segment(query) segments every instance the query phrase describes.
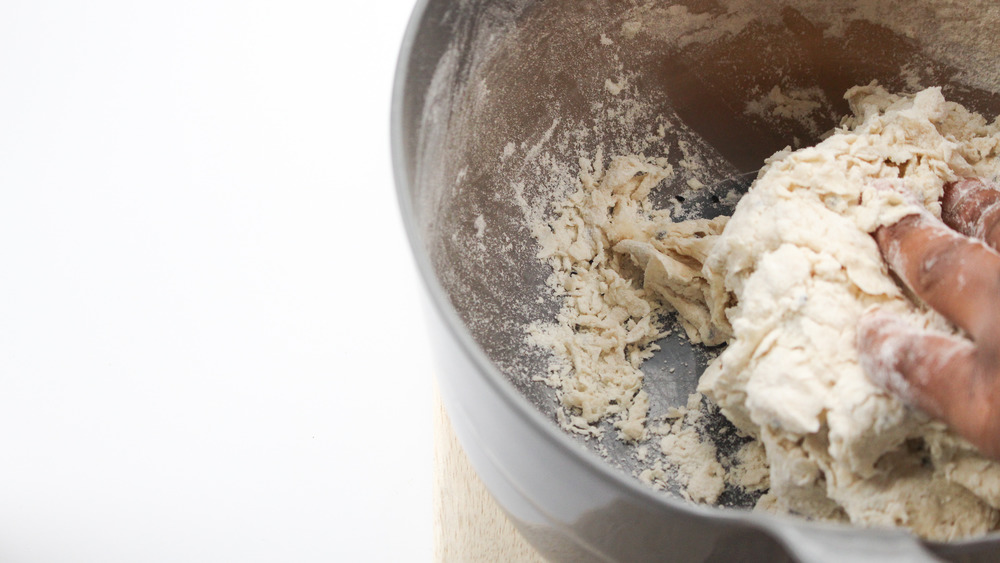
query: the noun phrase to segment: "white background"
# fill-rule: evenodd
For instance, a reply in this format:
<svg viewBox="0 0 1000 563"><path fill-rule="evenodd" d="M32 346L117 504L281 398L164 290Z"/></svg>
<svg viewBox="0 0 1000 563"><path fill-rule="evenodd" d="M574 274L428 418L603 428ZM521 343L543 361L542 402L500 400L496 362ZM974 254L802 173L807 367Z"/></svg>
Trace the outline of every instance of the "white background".
<svg viewBox="0 0 1000 563"><path fill-rule="evenodd" d="M367 2L175 0L168 2L50 2L0 1L0 561L422 561L431 555L431 376L418 282L399 219L389 161L388 118L393 66L413 0Z"/></svg>

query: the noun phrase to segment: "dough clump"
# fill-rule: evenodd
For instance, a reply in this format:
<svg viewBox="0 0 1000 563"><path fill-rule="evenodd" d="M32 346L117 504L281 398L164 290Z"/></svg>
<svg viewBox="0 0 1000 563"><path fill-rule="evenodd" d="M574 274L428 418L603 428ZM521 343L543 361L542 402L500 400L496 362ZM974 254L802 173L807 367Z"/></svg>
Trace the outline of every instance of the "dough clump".
<svg viewBox="0 0 1000 563"><path fill-rule="evenodd" d="M938 217L944 183L968 176L996 178L1000 126L945 100L939 88L931 88L911 96L892 95L876 85L852 88L846 95L853 113L832 136L814 147L773 155L737 208L704 262L703 275L731 293L737 303L726 312L733 331L728 346L703 374L699 387L737 427L761 440L770 466L771 493L779 509L821 519L846 520L868 526L904 526L933 539L952 539L989 532L998 524L997 466L938 423L907 407L872 383L859 366L855 327L863 312L875 305L898 312L923 327L953 332L943 319L914 303L889 274L870 232L923 207Z"/></svg>
<svg viewBox="0 0 1000 563"><path fill-rule="evenodd" d="M739 430L757 439L743 454L766 458L770 474L730 475L752 488L771 487L757 508L876 527L903 526L928 539L949 540L997 530L1000 519L1000 468L939 423L908 407L870 382L857 361L856 326L861 315L873 305L888 309L927 329L956 332L944 319L920 305L890 277L870 232L922 208L939 217L944 183L966 177L997 178L1000 173L1000 125L945 99L938 87L910 95L895 95L872 83L846 92L853 115L817 146L772 155L730 218L673 222L668 211L653 209L647 196L659 181L672 173L667 163L639 156L617 157L602 171L599 157L582 163L581 189L557 207L558 219L536 233L542 245L540 256L554 267L550 284L567 299L557 325L532 327L532 342L550 347L557 358L548 380L573 414L564 425L586 434L596 421L613 416L624 439L639 441L650 437L644 425L649 399L642 385L641 363L655 351L655 340L664 334L658 315L673 310L692 342L727 345L701 377L699 388Z"/></svg>

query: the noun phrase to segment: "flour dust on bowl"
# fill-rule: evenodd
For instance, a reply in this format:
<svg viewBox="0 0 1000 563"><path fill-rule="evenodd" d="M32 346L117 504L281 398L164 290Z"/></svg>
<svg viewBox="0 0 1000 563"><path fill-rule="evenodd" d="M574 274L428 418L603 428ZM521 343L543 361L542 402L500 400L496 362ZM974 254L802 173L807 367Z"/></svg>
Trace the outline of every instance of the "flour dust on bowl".
<svg viewBox="0 0 1000 563"><path fill-rule="evenodd" d="M939 214L942 185L965 176L997 179L1000 141L1000 50L992 39L1000 11L993 3L825 1L585 2L513 1L419 2L403 45L393 101L393 151L402 212L429 293L443 398L456 432L483 481L526 538L549 559L563 561L996 560L1000 509L1000 469L940 423L906 406L868 380L858 362L854 326L865 311L878 306L926 329L956 331L913 299L890 275L869 232L905 213Z"/></svg>

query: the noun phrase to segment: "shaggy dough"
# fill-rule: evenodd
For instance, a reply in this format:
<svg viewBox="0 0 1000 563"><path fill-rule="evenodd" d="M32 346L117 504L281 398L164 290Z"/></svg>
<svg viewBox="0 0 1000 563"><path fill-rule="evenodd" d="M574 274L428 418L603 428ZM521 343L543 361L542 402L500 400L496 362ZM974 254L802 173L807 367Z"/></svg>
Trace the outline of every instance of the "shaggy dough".
<svg viewBox="0 0 1000 563"><path fill-rule="evenodd" d="M737 304L726 311L733 332L729 345L704 373L698 389L715 401L729 420L764 443L771 470L771 492L781 509L823 519L844 519L870 526L904 526L934 539L952 539L992 531L998 524L998 467L939 424L906 407L871 383L859 366L855 327L863 311L874 305L890 308L924 327L953 331L941 318L915 305L889 275L870 232L922 207L939 216L943 184L965 176L996 177L1000 126L945 100L934 87L912 96L896 96L872 84L846 93L854 114L840 130L815 147L774 155L742 201L704 262L703 276L733 294Z"/></svg>
<svg viewBox="0 0 1000 563"><path fill-rule="evenodd" d="M528 327L530 343L553 350L555 360L545 381L558 390L561 403L575 414L560 413L563 429L590 436L601 436L594 422L617 416L615 426L628 441L648 438L645 426L650 397L642 388L643 375L639 366L658 349L654 342L666 335L658 318L664 310L678 310L690 340L714 345L724 342L730 333L723 309L709 305L718 301L700 270L716 236L722 231L727 218L672 223L669 210L654 210L648 197L651 190L674 172L665 159L651 161L635 156L616 157L605 171L599 154L594 162L581 158L580 189L556 205L557 220L532 226L542 247L538 255L554 268L548 283L565 300L556 324L536 324ZM645 278L645 287L637 287L633 280Z"/></svg>
<svg viewBox="0 0 1000 563"><path fill-rule="evenodd" d="M833 134L815 147L777 153L769 160L731 218L672 222L669 211L652 209L647 196L653 186L672 173L667 163L635 156L614 158L605 172L597 162L582 161L581 189L557 206L558 219L535 232L543 246L540 256L554 266L550 284L567 299L557 325L532 327L532 342L550 347L558 358L548 378L572 413L564 426L578 432L590 433L594 422L611 415L624 438L639 442L650 437L644 423L649 402L641 386L641 362L650 356L661 333L658 312L675 309L691 341L728 345L703 374L699 387L740 430L758 439L770 469L768 480L756 475L750 482L771 484L757 508L872 526L902 526L930 539L956 539L996 530L1000 521L1000 468L950 431L873 385L861 370L855 344L857 319L871 306L883 306L928 329L955 332L941 317L914 302L890 275L869 232L923 207L937 216L944 183L969 175L995 180L1000 172L1000 121L989 124L982 117L946 100L935 87L913 95L893 95L874 84L849 90L846 95L853 112Z"/></svg>

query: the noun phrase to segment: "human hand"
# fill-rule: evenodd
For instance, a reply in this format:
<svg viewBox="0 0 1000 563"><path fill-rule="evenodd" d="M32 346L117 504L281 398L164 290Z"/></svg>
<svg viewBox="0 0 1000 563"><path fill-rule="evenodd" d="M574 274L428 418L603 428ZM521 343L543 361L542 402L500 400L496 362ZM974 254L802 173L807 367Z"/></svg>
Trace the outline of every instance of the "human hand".
<svg viewBox="0 0 1000 563"><path fill-rule="evenodd" d="M879 228L874 235L883 257L893 272L922 300L968 334L968 339L922 330L885 311L876 310L863 316L858 326L858 342L861 364L870 378L912 405L945 422L989 457L1000 459L1000 251L1000 187L975 179L968 179L946 185L942 202L942 222L927 213L909 215L892 225Z"/></svg>

